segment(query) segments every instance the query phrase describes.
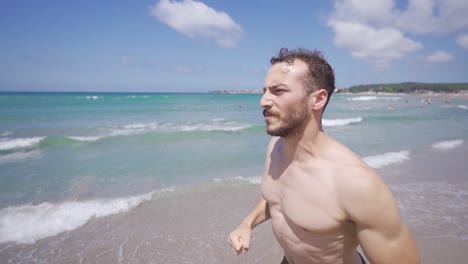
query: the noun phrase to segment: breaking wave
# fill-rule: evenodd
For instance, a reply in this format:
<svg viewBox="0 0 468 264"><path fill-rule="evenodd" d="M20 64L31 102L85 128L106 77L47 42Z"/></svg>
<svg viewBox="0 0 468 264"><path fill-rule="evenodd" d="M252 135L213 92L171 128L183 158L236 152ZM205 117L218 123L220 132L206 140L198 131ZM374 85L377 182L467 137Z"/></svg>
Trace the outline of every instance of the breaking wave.
<svg viewBox="0 0 468 264"><path fill-rule="evenodd" d="M361 117L357 117L355 118L337 119L323 119L322 122L323 126L330 126L328 127L335 126L343 126L355 123L359 123L363 121L363 118Z"/></svg>
<svg viewBox="0 0 468 264"><path fill-rule="evenodd" d="M0 140L0 151L10 150L31 147L37 144L42 141L46 137L32 137L30 138L26 138L8 139L4 139Z"/></svg>
<svg viewBox="0 0 468 264"><path fill-rule="evenodd" d="M465 140L461 139L457 139L455 140L443 141L432 144L432 148L439 150L446 150L454 148L459 146L463 144Z"/></svg>
<svg viewBox="0 0 468 264"><path fill-rule="evenodd" d="M84 225L93 218L100 218L114 214L126 212L134 208L142 203L151 199L153 194L152 192L147 194L125 198L107 199L99 199L87 201L71 201L58 204L48 203L43 203L36 205L25 205L0 209L0 243L9 242L13 242L25 244L31 244L41 239L76 229Z"/></svg>
<svg viewBox="0 0 468 264"><path fill-rule="evenodd" d="M369 166L373 168L378 169L391 164L400 163L402 162L410 159L410 151L408 150L401 150L403 151L395 152L389 152L377 155L365 157L364 160Z"/></svg>

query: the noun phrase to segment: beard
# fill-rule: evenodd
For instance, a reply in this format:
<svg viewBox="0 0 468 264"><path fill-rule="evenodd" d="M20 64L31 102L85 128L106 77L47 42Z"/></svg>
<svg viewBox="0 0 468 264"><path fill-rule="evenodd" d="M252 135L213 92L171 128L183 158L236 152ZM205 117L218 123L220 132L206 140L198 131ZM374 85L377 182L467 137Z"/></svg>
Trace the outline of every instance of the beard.
<svg viewBox="0 0 468 264"><path fill-rule="evenodd" d="M277 136L285 138L289 136L294 135L300 133L303 129L305 122L311 117L307 110L307 104L306 100L302 100L298 106L288 112L284 113L279 112L269 109L270 110L265 109L264 114L272 115L274 119L268 122L267 120L266 130L267 134L273 136Z"/></svg>

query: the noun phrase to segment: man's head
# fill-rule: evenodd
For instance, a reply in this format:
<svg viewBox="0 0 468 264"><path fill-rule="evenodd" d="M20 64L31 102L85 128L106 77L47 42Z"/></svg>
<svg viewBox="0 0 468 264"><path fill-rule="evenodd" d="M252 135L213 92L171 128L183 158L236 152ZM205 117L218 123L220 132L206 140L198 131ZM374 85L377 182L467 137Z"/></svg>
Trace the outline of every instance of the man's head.
<svg viewBox="0 0 468 264"><path fill-rule="evenodd" d="M271 65L278 63L288 63L290 70L294 65L294 60L302 60L308 67L308 72L303 77L303 86L307 95L320 89L325 89L328 94L327 100L323 109L324 111L335 88L335 79L333 70L320 51L316 50L311 51L307 49L296 49L290 50L286 48L282 48L277 56L270 59Z"/></svg>
<svg viewBox="0 0 468 264"><path fill-rule="evenodd" d="M267 124L267 133L274 136L288 137L288 136L301 133L312 119L319 122L324 109L334 88L334 78L333 71L326 61L318 51L310 51L302 49L292 50L282 49L277 57L273 57L271 60L272 65L267 75L264 86L264 94L260 103L264 111L265 120Z"/></svg>

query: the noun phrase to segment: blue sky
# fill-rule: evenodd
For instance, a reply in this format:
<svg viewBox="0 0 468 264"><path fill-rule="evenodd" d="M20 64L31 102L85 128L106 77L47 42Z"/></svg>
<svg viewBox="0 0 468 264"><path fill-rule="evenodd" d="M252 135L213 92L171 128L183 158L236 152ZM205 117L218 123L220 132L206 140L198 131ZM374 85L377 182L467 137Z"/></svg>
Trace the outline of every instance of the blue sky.
<svg viewBox="0 0 468 264"><path fill-rule="evenodd" d="M1 0L0 5L0 91L87 91L156 92L203 92L221 89L261 89L270 59L282 47L320 49L335 70L337 88L363 84L412 81L429 82L468 82L468 0L344 0L302 1L258 0L254 1L228 0L177 1L165 0L141 1L107 0L94 1L49 0L37 1L15 0Z"/></svg>

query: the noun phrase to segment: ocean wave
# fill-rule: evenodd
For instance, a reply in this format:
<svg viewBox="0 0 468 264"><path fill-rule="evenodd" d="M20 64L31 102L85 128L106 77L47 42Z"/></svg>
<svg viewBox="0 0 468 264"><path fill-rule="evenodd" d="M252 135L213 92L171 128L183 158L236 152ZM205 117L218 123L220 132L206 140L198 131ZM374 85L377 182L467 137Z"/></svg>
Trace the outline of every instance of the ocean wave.
<svg viewBox="0 0 468 264"><path fill-rule="evenodd" d="M139 123L126 125L116 126L110 126L107 128L111 131L110 135L113 136L132 135L136 134L140 134L144 132L157 130L157 129L161 127L158 123L154 122L150 122L152 123Z"/></svg>
<svg viewBox="0 0 468 264"><path fill-rule="evenodd" d="M5 163L11 162L20 161L27 159L36 159L41 157L41 152L38 150L32 150L34 151L30 151L22 152L24 151L12 153L0 156L0 164Z"/></svg>
<svg viewBox="0 0 468 264"><path fill-rule="evenodd" d="M155 122L143 123L127 124L129 125L111 126L107 127L108 130L110 130L110 136L117 136L134 135L152 132L172 133L175 132L186 132L201 131L205 132L216 131L238 131L250 128L251 125L244 124L240 124L236 122L231 122L220 119L216 119L206 122L198 122L176 123L159 123Z"/></svg>
<svg viewBox="0 0 468 264"><path fill-rule="evenodd" d="M60 204L44 203L37 205L25 205L14 207L8 207L0 210L0 243L9 242L14 242L24 244L31 244L41 239L76 229L86 224L90 219L103 217L119 213L127 212L144 202L152 198L153 192L147 194L125 198L107 199L99 199L87 201L77 201L65 202Z"/></svg>
<svg viewBox="0 0 468 264"><path fill-rule="evenodd" d="M82 136L71 136L67 138L78 141L89 142L95 141L99 140L103 138L102 136L88 136L86 137Z"/></svg>
<svg viewBox="0 0 468 264"><path fill-rule="evenodd" d="M348 125L354 123L358 123L362 122L363 118L361 117L357 117L355 118L337 119L323 119L322 123L323 123L324 126L343 126Z"/></svg>
<svg viewBox="0 0 468 264"><path fill-rule="evenodd" d="M439 150L445 150L454 148L459 146L463 144L465 140L461 139L457 139L455 140L443 141L432 144L432 148Z"/></svg>
<svg viewBox="0 0 468 264"><path fill-rule="evenodd" d="M204 132L213 131L238 131L246 129L252 126L248 125L244 125L238 124L233 123L224 125L208 124L198 124L186 125L176 126L173 128L177 131L182 131L186 132L191 131L206 131Z"/></svg>
<svg viewBox="0 0 468 264"><path fill-rule="evenodd" d="M260 185L261 183L261 177L250 177L237 176L233 177L230 177L224 180L231 182L245 182L250 183L256 185ZM223 181L222 179L216 178L213 180L217 182Z"/></svg>
<svg viewBox="0 0 468 264"><path fill-rule="evenodd" d="M13 132L9 131L2 131L4 132L0 132L0 137L5 137L9 136L13 134Z"/></svg>
<svg viewBox="0 0 468 264"><path fill-rule="evenodd" d="M347 100L354 101L363 101L380 100L389 100L394 101L402 99L400 98L402 97L398 97L380 96L356 96L358 97L347 98Z"/></svg>
<svg viewBox="0 0 468 264"><path fill-rule="evenodd" d="M401 150L403 151L395 152L389 152L382 154L371 156L365 157L364 160L370 167L378 169L391 164L400 163L402 162L410 159L410 151L408 150Z"/></svg>
<svg viewBox="0 0 468 264"><path fill-rule="evenodd" d="M468 107L464 105L456 105L456 107L462 109L466 109L464 110L468 109Z"/></svg>
<svg viewBox="0 0 468 264"><path fill-rule="evenodd" d="M33 137L31 138L26 138L8 139L4 139L0 140L0 151L11 150L15 149L32 147L42 141L46 137Z"/></svg>
<svg viewBox="0 0 468 264"><path fill-rule="evenodd" d="M22 149L31 148L37 145L41 147L47 147L55 145L60 145L75 144L79 142L90 143L108 138L120 136L127 136L140 135L152 133L161 133L166 134L182 132L232 132L252 129L256 126L219 119L214 119L212 120L203 122L167 123L160 123L154 122L107 126L95 128L95 135L90 135L82 136L78 135L74 136L59 136L37 137L11 139L7 138L0 138L0 151L18 151Z"/></svg>
<svg viewBox="0 0 468 264"><path fill-rule="evenodd" d="M455 238L458 240L468 240L468 230L466 227L466 212L468 212L468 198L467 185L465 181L457 182L452 182L441 179L438 181L404 182L392 184L391 188L397 198L399 207L405 220L409 226L419 227L424 227L425 231L421 238L425 237L434 239L445 237Z"/></svg>

